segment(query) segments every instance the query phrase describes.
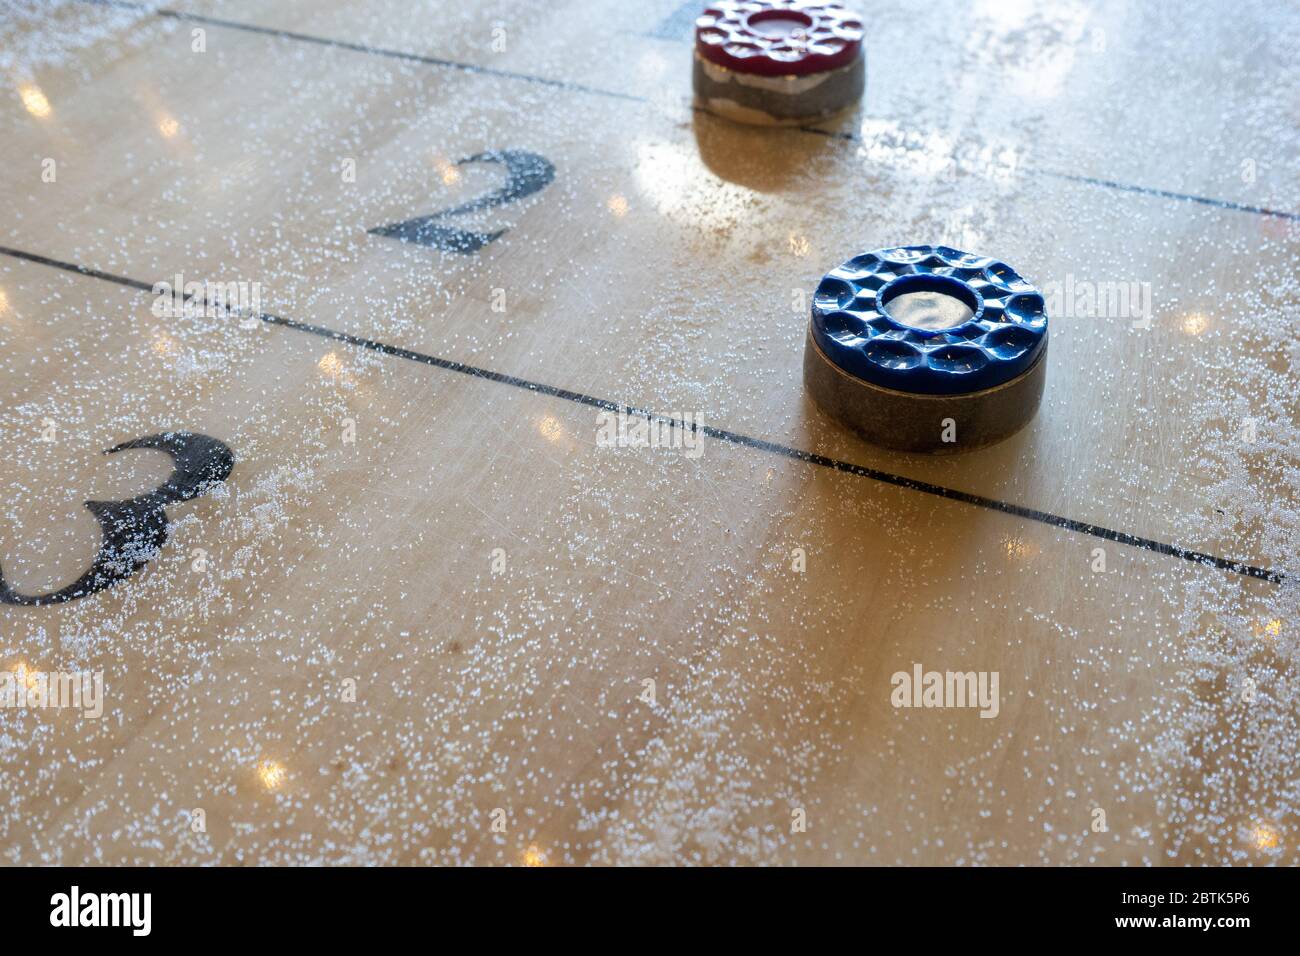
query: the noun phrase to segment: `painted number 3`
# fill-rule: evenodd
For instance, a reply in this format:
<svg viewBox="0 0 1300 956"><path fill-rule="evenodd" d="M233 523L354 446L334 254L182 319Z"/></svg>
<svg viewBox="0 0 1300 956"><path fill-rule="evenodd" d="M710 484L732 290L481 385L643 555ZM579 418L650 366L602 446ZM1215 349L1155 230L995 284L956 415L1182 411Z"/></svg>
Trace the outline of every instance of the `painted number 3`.
<svg viewBox="0 0 1300 956"><path fill-rule="evenodd" d="M176 466L167 481L149 493L124 501L86 501L85 505L99 522L102 532L101 545L92 566L74 582L56 592L40 595L28 595L17 592L7 584L0 568L0 604L37 606L63 603L101 591L131 576L156 555L168 537L167 505L196 498L227 478L233 468L234 456L224 443L204 435L187 432L169 432L126 442L108 450L109 455L132 449L157 449L169 454Z"/></svg>
<svg viewBox="0 0 1300 956"><path fill-rule="evenodd" d="M477 252L504 234L505 229L487 232L465 230L446 224L447 220L483 210L516 202L540 191L554 180L555 168L548 160L537 154L520 150L504 149L483 152L458 161L457 166L478 163L495 163L505 166L506 180L501 187L461 204L442 211L400 222L370 229L371 234L393 238L451 252L470 254Z"/></svg>

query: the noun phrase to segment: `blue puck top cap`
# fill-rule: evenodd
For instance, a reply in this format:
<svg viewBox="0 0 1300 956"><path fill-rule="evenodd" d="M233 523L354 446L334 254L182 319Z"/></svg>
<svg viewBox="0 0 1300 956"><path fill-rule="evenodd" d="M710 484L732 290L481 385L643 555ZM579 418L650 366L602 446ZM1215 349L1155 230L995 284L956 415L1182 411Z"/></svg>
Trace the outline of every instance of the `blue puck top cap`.
<svg viewBox="0 0 1300 956"><path fill-rule="evenodd" d="M815 293L812 308L812 336L825 355L845 372L875 385L906 392L928 394L960 394L991 388L1013 379L1032 366L1047 343L1048 321L1042 294L1005 263L943 246L918 245L879 250L858 255L825 275Z"/></svg>

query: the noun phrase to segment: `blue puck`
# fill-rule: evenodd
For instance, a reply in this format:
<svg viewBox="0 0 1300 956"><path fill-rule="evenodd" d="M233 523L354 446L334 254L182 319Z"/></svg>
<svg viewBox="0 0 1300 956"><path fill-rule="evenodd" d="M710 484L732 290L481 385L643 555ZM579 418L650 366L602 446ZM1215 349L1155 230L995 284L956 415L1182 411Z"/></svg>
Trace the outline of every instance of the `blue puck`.
<svg viewBox="0 0 1300 956"><path fill-rule="evenodd" d="M958 395L995 388L1022 376L1041 356L1048 340L1048 322L1043 295L1006 263L943 246L919 245L879 250L858 255L826 274L817 288L812 304L811 336L827 359L849 375L882 388L923 395Z"/></svg>

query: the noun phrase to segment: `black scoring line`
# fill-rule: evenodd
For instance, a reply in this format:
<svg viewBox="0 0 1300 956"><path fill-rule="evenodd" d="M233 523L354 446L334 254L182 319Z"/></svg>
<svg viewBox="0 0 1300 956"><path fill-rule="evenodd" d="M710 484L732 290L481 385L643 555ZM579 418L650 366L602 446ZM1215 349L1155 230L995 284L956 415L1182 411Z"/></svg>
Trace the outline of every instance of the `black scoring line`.
<svg viewBox="0 0 1300 956"><path fill-rule="evenodd" d="M1032 521L1278 584L1284 581L1283 573L1007 502L926 482L711 426L697 424L614 401L327 328L267 313L256 313L261 321L383 354L606 411L620 411L683 430L698 431L714 439L858 477L1026 519ZM0 254L145 292L153 292L154 284L0 245Z"/></svg>
<svg viewBox="0 0 1300 956"><path fill-rule="evenodd" d="M157 8L132 0L79 0L92 5L133 10L158 17L203 24L272 37L308 43L375 56L453 69L469 73L517 80L563 90L645 104L651 103L651 98L514 71L500 69L371 45L352 42L166 8ZM1213 198L1081 175L1024 168L1026 174L1130 193L1299 222L1300 214ZM861 144L864 140L856 133L821 129L814 126L792 127L805 133Z"/></svg>
<svg viewBox="0 0 1300 956"><path fill-rule="evenodd" d="M156 8L128 0L80 0L93 5L113 7L133 10L159 17L219 27L272 37L308 43L380 57L407 61L458 70L469 73L518 80L565 90L643 103L649 102L648 98L520 72L500 69L414 53L341 40L166 8Z"/></svg>

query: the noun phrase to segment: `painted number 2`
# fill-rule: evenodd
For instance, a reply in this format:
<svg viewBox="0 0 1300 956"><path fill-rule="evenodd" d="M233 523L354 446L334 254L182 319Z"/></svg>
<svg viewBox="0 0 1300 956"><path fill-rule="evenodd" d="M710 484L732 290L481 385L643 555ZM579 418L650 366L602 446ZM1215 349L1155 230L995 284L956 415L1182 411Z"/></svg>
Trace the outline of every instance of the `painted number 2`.
<svg viewBox="0 0 1300 956"><path fill-rule="evenodd" d="M548 160L537 154L525 151L507 149L483 152L460 160L456 165L461 166L473 163L496 163L505 166L507 180L501 187L457 206L435 213L369 230L371 234L393 238L451 252L470 254L477 252L504 234L505 228L488 233L465 230L446 224L446 220L482 210L515 202L540 191L554 179L556 169Z"/></svg>

